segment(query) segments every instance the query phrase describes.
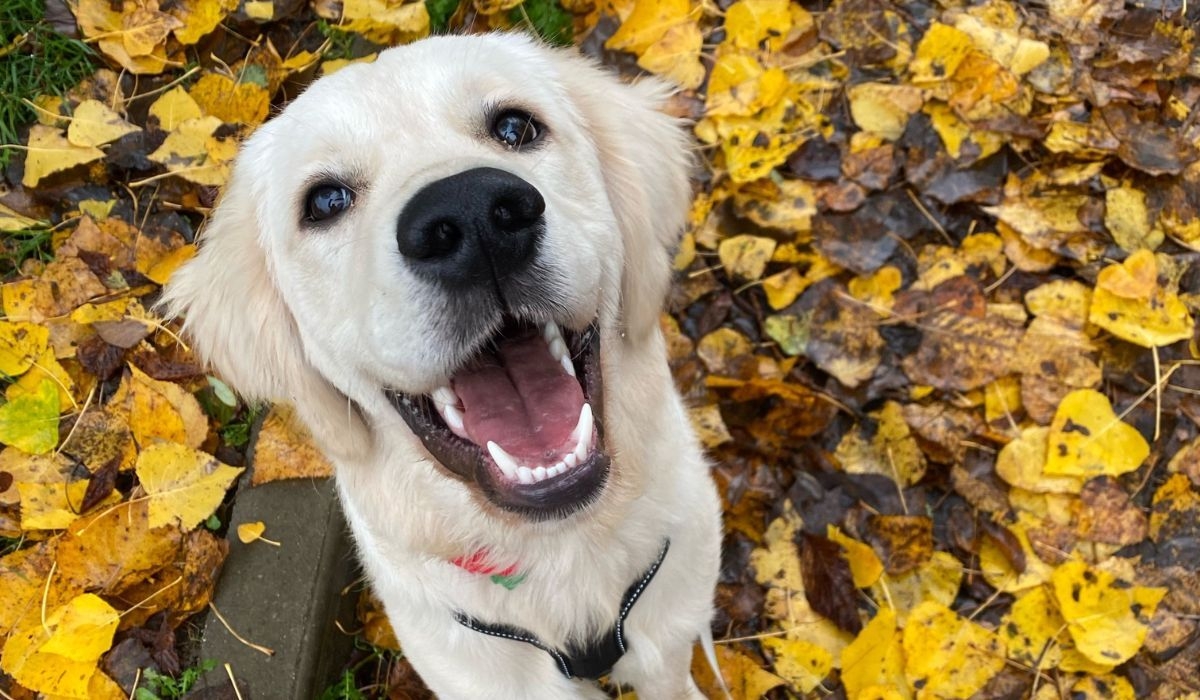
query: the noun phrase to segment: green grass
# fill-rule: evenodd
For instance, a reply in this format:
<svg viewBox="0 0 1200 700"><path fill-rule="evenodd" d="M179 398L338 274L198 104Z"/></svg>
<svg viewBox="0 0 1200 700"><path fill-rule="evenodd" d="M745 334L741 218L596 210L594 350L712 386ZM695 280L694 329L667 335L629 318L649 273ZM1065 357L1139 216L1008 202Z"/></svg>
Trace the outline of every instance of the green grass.
<svg viewBox="0 0 1200 700"><path fill-rule="evenodd" d="M25 261L32 259L48 262L53 258L52 241L53 230L49 227L38 226L9 232L0 232L0 278L6 278L19 270ZM3 156L10 151L2 151L0 155L0 164L3 164Z"/></svg>
<svg viewBox="0 0 1200 700"><path fill-rule="evenodd" d="M34 120L34 112L23 102L44 94L60 95L95 71L94 51L83 42L60 34L44 17L44 0L0 0L0 110L0 146L16 144L18 140L18 128ZM0 165L5 164L13 149L0 149Z"/></svg>
<svg viewBox="0 0 1200 700"><path fill-rule="evenodd" d="M140 683L133 696L134 700L181 700L203 674L216 667L216 662L211 660L205 660L194 666L184 669L177 678L148 669L143 672Z"/></svg>

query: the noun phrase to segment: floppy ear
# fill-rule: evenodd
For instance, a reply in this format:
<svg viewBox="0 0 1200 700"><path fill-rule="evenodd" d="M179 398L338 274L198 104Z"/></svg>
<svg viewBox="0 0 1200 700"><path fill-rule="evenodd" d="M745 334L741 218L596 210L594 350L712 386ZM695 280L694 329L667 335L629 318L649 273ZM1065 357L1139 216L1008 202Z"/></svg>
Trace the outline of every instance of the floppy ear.
<svg viewBox="0 0 1200 700"><path fill-rule="evenodd" d="M681 236L691 200L690 175L694 161L690 148L690 140L682 122L659 111L672 92L670 87L657 79L644 78L633 84L622 83L616 77L589 63L576 73L587 77L576 82L573 75L568 81L589 127L600 159L606 189L624 238L625 256L622 284L622 313L626 332L636 337L657 326L659 314L671 281L671 256Z"/></svg>
<svg viewBox="0 0 1200 700"><path fill-rule="evenodd" d="M292 403L323 449L332 455L350 458L369 447L370 437L364 421L350 401L317 372L307 360L291 312L281 298L267 264L266 253L260 241L257 203L263 201L253 170L253 153L244 150L209 222L201 234L199 252L176 271L165 285L158 309L169 318L184 316L183 329L198 357L221 375L248 401L281 400Z"/></svg>

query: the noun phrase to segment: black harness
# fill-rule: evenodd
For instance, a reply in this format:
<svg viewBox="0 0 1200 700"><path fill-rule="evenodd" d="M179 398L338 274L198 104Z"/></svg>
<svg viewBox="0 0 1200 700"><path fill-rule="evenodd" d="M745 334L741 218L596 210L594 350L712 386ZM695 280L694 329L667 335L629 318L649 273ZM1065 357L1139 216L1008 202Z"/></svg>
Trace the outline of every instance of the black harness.
<svg viewBox="0 0 1200 700"><path fill-rule="evenodd" d="M454 613L457 622L475 631L488 635L527 643L549 654L559 670L566 678L597 679L610 672L617 662L628 651L628 643L624 636L624 622L633 606L659 569L667 553L670 543L669 539L665 540L658 556L645 573L627 589L622 599L617 619L609 631L588 641L584 645L570 644L566 650L557 649L544 643L531 633L521 628L509 625L484 623L461 612Z"/></svg>

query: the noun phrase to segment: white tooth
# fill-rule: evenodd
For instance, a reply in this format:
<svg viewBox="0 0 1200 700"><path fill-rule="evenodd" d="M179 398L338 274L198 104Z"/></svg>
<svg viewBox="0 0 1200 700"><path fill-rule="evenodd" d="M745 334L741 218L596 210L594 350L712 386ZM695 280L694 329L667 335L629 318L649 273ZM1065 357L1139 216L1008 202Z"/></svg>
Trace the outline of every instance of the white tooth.
<svg viewBox="0 0 1200 700"><path fill-rule="evenodd" d="M539 482L547 478L548 474L548 470L544 466L540 466L532 470L533 478L534 482Z"/></svg>
<svg viewBox="0 0 1200 700"><path fill-rule="evenodd" d="M547 344L551 344L555 338L561 338L561 334L556 324L552 321L545 323L543 330L543 337Z"/></svg>
<svg viewBox="0 0 1200 700"><path fill-rule="evenodd" d="M447 405L443 406L439 406L439 412L445 421L447 425L454 433L460 437L466 437L462 413L453 405Z"/></svg>
<svg viewBox="0 0 1200 700"><path fill-rule="evenodd" d="M573 451L578 463L582 463L587 458L590 448L592 440L593 424L593 418L592 411L589 403L584 403L580 413L579 421L571 436L577 441L577 445Z"/></svg>
<svg viewBox="0 0 1200 700"><path fill-rule="evenodd" d="M507 478L512 479L518 478L518 467L513 457L504 451L499 445L492 441L488 441L486 446L492 458Z"/></svg>
<svg viewBox="0 0 1200 700"><path fill-rule="evenodd" d="M528 467L522 466L517 469L518 480L523 484L529 484L533 483L533 472Z"/></svg>
<svg viewBox="0 0 1200 700"><path fill-rule="evenodd" d="M575 467L579 462L573 453L565 456L562 463L564 466L564 470Z"/></svg>
<svg viewBox="0 0 1200 700"><path fill-rule="evenodd" d="M567 349L564 341L560 338L557 338L549 344L549 348L553 356L558 359L561 359L568 356Z"/></svg>
<svg viewBox="0 0 1200 700"><path fill-rule="evenodd" d="M559 470L559 465L555 465L555 466L548 468L546 473L548 478L552 478L556 476L560 473Z"/></svg>
<svg viewBox="0 0 1200 700"><path fill-rule="evenodd" d="M556 476L565 472L567 468L564 462L559 462L554 466L552 470L555 473L552 475Z"/></svg>
<svg viewBox="0 0 1200 700"><path fill-rule="evenodd" d="M457 396L449 386L440 386L432 392L431 396L434 402L440 406L457 406L459 401Z"/></svg>
<svg viewBox="0 0 1200 700"><path fill-rule="evenodd" d="M563 367L567 374L568 374L572 377L576 377L576 373L572 363L569 357L564 356L560 360Z"/></svg>

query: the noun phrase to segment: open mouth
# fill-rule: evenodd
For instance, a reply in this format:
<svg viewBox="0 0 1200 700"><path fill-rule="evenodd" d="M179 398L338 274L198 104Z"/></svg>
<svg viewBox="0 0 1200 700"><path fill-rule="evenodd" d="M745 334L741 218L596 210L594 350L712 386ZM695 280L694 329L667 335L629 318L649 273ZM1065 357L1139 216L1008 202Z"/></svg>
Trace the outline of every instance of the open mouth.
<svg viewBox="0 0 1200 700"><path fill-rule="evenodd" d="M602 447L602 385L599 364L599 332L592 326L580 333L562 330L553 322L538 324L509 319L478 353L451 375L449 383L421 396L388 390L389 399L432 456L452 473L478 485L486 498L501 508L536 519L563 517L591 503L603 488L610 462Z"/></svg>

